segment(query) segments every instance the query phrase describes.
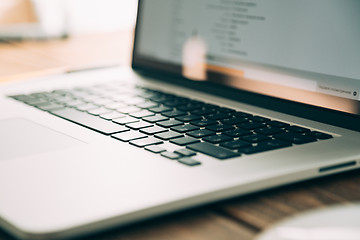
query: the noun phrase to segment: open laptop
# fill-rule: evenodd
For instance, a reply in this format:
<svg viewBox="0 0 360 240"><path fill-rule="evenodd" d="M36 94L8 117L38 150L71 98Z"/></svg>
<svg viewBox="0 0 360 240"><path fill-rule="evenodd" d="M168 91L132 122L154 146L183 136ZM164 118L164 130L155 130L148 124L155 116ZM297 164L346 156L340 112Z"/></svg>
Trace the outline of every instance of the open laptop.
<svg viewBox="0 0 360 240"><path fill-rule="evenodd" d="M142 220L196 206L277 186L358 168L360 159L360 122L359 118L360 56L359 2L355 0L344 2L339 0L299 1L266 0L246 1L216 1L143 0L139 2L132 65L132 69L115 68L67 74L4 85L1 90L0 109L0 221L2 228L19 238L30 239L62 238L77 236Z"/></svg>

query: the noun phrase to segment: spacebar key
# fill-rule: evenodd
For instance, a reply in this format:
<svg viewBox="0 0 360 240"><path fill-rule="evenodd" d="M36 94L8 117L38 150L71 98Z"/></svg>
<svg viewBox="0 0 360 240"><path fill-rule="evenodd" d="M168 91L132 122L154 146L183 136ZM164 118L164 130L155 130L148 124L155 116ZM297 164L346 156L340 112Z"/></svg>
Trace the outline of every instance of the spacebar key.
<svg viewBox="0 0 360 240"><path fill-rule="evenodd" d="M225 159L240 156L240 154L236 153L221 147L216 146L206 142L200 142L202 143L191 144L186 146L186 148L188 148L192 150L206 154L219 159Z"/></svg>
<svg viewBox="0 0 360 240"><path fill-rule="evenodd" d="M129 130L128 128L112 122L93 115L70 108L65 108L67 109L56 110L49 112L57 116L78 124L96 131L104 134L109 135L115 133L127 131Z"/></svg>

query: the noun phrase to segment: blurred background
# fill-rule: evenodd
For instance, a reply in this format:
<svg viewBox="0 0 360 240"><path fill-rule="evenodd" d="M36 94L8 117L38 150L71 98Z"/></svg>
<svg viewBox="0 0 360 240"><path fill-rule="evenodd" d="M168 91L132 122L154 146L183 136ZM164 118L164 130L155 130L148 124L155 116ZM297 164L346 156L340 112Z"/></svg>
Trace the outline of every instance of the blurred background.
<svg viewBox="0 0 360 240"><path fill-rule="evenodd" d="M130 65L134 30L137 10L137 0L0 0L0 83L16 80L28 79L33 77L94 68L118 65Z"/></svg>
<svg viewBox="0 0 360 240"><path fill-rule="evenodd" d="M135 24L137 3L137 0L77 0L0 0L0 39L9 38L13 39L20 38L52 38L61 37L65 35L73 35L115 31L133 28Z"/></svg>

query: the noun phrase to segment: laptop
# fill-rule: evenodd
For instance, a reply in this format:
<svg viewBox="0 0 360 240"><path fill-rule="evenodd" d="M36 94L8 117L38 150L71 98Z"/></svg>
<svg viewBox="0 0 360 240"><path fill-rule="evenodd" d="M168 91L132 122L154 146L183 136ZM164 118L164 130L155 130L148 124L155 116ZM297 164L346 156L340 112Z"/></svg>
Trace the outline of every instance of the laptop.
<svg viewBox="0 0 360 240"><path fill-rule="evenodd" d="M140 0L138 6L138 14L131 68L112 68L59 75L3 85L1 89L0 109L0 221L1 227L18 238L39 239L76 237L205 204L270 188L359 168L360 118L359 98L360 84L360 31L357 25L360 20L356 11L360 6L359 2L355 0L344 3L336 0L302 1L259 0L255 1L210 1Z"/></svg>

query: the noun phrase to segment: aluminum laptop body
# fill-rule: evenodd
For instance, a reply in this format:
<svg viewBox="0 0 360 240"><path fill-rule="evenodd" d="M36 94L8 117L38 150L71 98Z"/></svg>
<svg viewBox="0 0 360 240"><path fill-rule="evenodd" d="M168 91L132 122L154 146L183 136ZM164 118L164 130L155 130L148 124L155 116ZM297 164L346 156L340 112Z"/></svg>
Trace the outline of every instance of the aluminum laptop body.
<svg viewBox="0 0 360 240"><path fill-rule="evenodd" d="M360 32L357 26L360 19L356 11L360 6L356 0L344 3L336 0L290 2L277 0L269 1L189 1L141 0L139 4L132 68L113 68L60 75L5 84L1 86L0 110L0 226L20 239L41 239L74 237L147 219L185 209L286 184L359 168L360 160L359 108L360 72ZM121 104L119 108L92 104L95 98L105 104ZM110 110L119 117L113 119L99 111ZM75 101L85 101L87 107L95 105L95 109L75 105ZM161 133L151 134L149 128L164 129ZM57 96L57 101L34 103ZM79 99L71 98L72 108L67 98L77 95ZM182 130L190 125L196 130ZM103 122L109 129L98 125ZM103 95L93 97L95 92ZM123 122L134 118L134 122Z"/></svg>

